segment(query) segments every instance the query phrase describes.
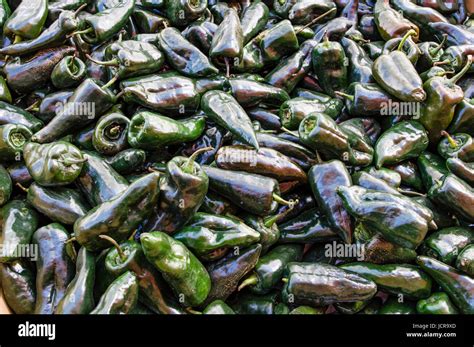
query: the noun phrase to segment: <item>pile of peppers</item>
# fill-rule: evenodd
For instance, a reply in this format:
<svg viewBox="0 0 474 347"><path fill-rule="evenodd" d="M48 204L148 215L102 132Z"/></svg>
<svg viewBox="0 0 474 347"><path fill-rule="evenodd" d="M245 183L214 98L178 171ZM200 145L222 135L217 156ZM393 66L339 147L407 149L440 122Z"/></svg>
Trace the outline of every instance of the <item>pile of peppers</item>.
<svg viewBox="0 0 474 347"><path fill-rule="evenodd" d="M0 8L0 278L6 303L15 314L474 314L474 10L473 0L228 0L2 0Z"/></svg>

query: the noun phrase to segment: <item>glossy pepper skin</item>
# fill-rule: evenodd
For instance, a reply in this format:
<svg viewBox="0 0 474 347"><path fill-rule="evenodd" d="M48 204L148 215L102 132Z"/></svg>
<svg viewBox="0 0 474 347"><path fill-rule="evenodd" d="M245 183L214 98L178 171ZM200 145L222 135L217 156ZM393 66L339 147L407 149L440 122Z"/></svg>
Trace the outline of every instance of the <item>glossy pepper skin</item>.
<svg viewBox="0 0 474 347"><path fill-rule="evenodd" d="M392 170L399 174L401 178L401 183L402 183L419 191L423 189L423 185L419 171L417 166L415 162L408 160L395 165L391 167L391 171Z"/></svg>
<svg viewBox="0 0 474 347"><path fill-rule="evenodd" d="M93 152L83 152L83 157L88 160L84 164L81 172L75 183L86 198L91 206L96 206L113 198L125 190L128 186L127 180L119 174L102 158Z"/></svg>
<svg viewBox="0 0 474 347"><path fill-rule="evenodd" d="M408 314L408 315L416 313L416 308L414 303L406 301L407 302L399 302L397 298L389 297L388 299L378 311L377 313L380 314L399 315L403 315Z"/></svg>
<svg viewBox="0 0 474 347"><path fill-rule="evenodd" d="M26 245L31 243L32 236L38 225L38 214L29 204L22 200L13 200L4 205L0 210L0 219L2 232L0 235L0 241L5 249L0 259L0 263L9 262L14 260L20 256L16 253L22 245Z"/></svg>
<svg viewBox="0 0 474 347"><path fill-rule="evenodd" d="M267 84L242 78L232 78L228 80L229 90L240 105L245 108L261 104L263 105L279 107L284 102L290 99L290 98L286 91L280 88L270 86Z"/></svg>
<svg viewBox="0 0 474 347"><path fill-rule="evenodd" d="M255 36L264 28L268 21L269 15L269 9L265 2L259 1L255 1L247 7L244 10L241 15L241 22L243 37L243 43L245 44L249 41Z"/></svg>
<svg viewBox="0 0 474 347"><path fill-rule="evenodd" d="M264 296L245 293L245 294L238 296L237 301L232 304L232 308L237 314L252 315L276 315L281 314L285 315L289 313L289 309L287 305L280 302L277 296L278 292L273 292Z"/></svg>
<svg viewBox="0 0 474 347"><path fill-rule="evenodd" d="M27 260L23 259L19 259L11 262L10 263L0 264L0 279L1 279L4 298L9 307L17 314L33 314L34 312L36 299L36 293L35 272L31 263Z"/></svg>
<svg viewBox="0 0 474 347"><path fill-rule="evenodd" d="M165 10L166 17L168 18L172 25L179 26L186 26L203 15L204 12L207 8L208 0L199 0L195 1L187 0L165 0L163 7Z"/></svg>
<svg viewBox="0 0 474 347"><path fill-rule="evenodd" d="M259 174L277 179L279 182L286 181L296 181L303 183L307 180L306 173L299 167L293 163L291 159L281 153L269 148L262 148L258 151L248 146L235 145L231 146L225 146L220 148L215 157L215 162L220 169L242 171Z"/></svg>
<svg viewBox="0 0 474 347"><path fill-rule="evenodd" d="M66 251L66 242L69 236L64 227L57 223L53 223L36 230L33 236L33 243L38 245L38 256L36 281L37 297L35 309L35 314L53 314L59 303L64 296L67 288L74 276L74 266Z"/></svg>
<svg viewBox="0 0 474 347"><path fill-rule="evenodd" d="M201 108L209 118L224 128L230 131L236 138L258 150L259 148L254 129L248 116L244 110L233 97L222 91L215 90L206 92L202 97L201 102Z"/></svg>
<svg viewBox="0 0 474 347"><path fill-rule="evenodd" d="M456 265L455 263L456 268L466 273L472 277L474 273L474 247L471 243L470 245L466 246L459 254L456 260Z"/></svg>
<svg viewBox="0 0 474 347"><path fill-rule="evenodd" d="M214 23L206 20L197 20L186 27L182 34L189 42L200 49L203 53L208 54L210 49L213 37L218 26Z"/></svg>
<svg viewBox="0 0 474 347"><path fill-rule="evenodd" d="M427 152L423 152L418 158L417 162L423 184L426 190L429 190L438 181L444 176L448 174L449 170L447 169L445 160L441 157L437 155Z"/></svg>
<svg viewBox="0 0 474 347"><path fill-rule="evenodd" d="M0 159L3 161L11 161L18 160L21 158L25 145L30 138L33 134L26 126L19 124L7 124L0 126Z"/></svg>
<svg viewBox="0 0 474 347"><path fill-rule="evenodd" d="M55 66L51 74L51 80L54 86L59 89L63 89L71 87L77 86L86 75L86 66L84 62L79 58L70 56L66 56Z"/></svg>
<svg viewBox="0 0 474 347"><path fill-rule="evenodd" d="M370 83L374 82L372 74L372 67L373 61L368 55L362 47L353 40L343 37L341 40L341 44L343 47L349 63L348 79L350 83Z"/></svg>
<svg viewBox="0 0 474 347"><path fill-rule="evenodd" d="M301 261L304 246L296 244L288 244L286 245L281 245L274 248L268 253L259 259L251 275L245 278L239 287L240 290L247 286L254 294L266 294L272 290L281 280L285 268L288 263Z"/></svg>
<svg viewBox="0 0 474 347"><path fill-rule="evenodd" d="M429 136L431 142L435 143L441 138L441 132L447 128L453 119L454 116L455 106L463 100L464 94L461 88L455 84L471 65L470 58L464 68L456 75L450 79L443 77L434 77L425 82L423 87L427 94L427 99L421 109L421 114L420 121L424 126L428 132Z"/></svg>
<svg viewBox="0 0 474 347"><path fill-rule="evenodd" d="M95 126L92 138L92 145L97 152L106 155L114 155L128 147L127 137L130 121L118 108L114 107L100 118L99 118Z"/></svg>
<svg viewBox="0 0 474 347"><path fill-rule="evenodd" d="M138 298L138 282L135 274L129 271L119 277L109 286L97 305L89 314L128 314L136 306Z"/></svg>
<svg viewBox="0 0 474 347"><path fill-rule="evenodd" d="M86 161L77 147L65 141L59 141L46 144L41 144L30 142L24 147L24 159L30 173L34 180L39 184L45 186L60 186L70 184L80 175L84 162Z"/></svg>
<svg viewBox="0 0 474 347"><path fill-rule="evenodd" d="M164 54L168 63L178 71L187 76L194 77L205 77L218 73L218 69L213 66L205 54L183 37L179 31L175 28L165 28L159 33L158 40L159 47Z"/></svg>
<svg viewBox="0 0 474 347"><path fill-rule="evenodd" d="M418 301L416 307L417 313L422 314L459 314L458 310L451 301L446 293L442 292L437 292L432 294L429 298Z"/></svg>
<svg viewBox="0 0 474 347"><path fill-rule="evenodd" d="M286 128L292 130L297 129L303 119L311 113L323 113L334 119L338 117L343 107L343 103L338 99L327 99L323 101L316 99L309 99L301 97L297 97L284 102L280 107L279 114L282 125Z"/></svg>
<svg viewBox="0 0 474 347"><path fill-rule="evenodd" d="M466 163L461 160L457 158L450 158L446 160L446 165L451 173L457 176L473 187L474 185L474 163Z"/></svg>
<svg viewBox="0 0 474 347"><path fill-rule="evenodd" d="M22 38L33 39L40 35L43 26L47 18L48 10L48 1L44 0L26 0L21 2L19 6L13 12L5 22L3 32L9 36L18 36Z"/></svg>
<svg viewBox="0 0 474 347"><path fill-rule="evenodd" d="M208 190L209 184L209 179L207 173L200 165L195 162L193 157L187 158L178 156L169 161L166 165L166 169L163 176L160 180L160 198L154 212L144 226L144 231L149 231L160 230L167 233L173 233L180 229L190 220L200 207Z"/></svg>
<svg viewBox="0 0 474 347"><path fill-rule="evenodd" d="M470 222L474 221L474 189L464 181L452 174L448 174L435 183L428 193L429 198L444 206L460 217Z"/></svg>
<svg viewBox="0 0 474 347"><path fill-rule="evenodd" d="M274 179L265 176L237 171L224 170L208 166L203 166L204 170L207 174L209 178L209 189L227 198L243 209L251 213L258 215L265 216L271 213L277 208L277 204L274 200L274 194L279 194L279 189L278 182Z"/></svg>
<svg viewBox="0 0 474 347"><path fill-rule="evenodd" d="M69 46L59 46L61 47L46 48L37 52L33 56L25 58L21 57L16 57L10 60L5 66L3 70L9 86L10 88L18 93L25 93L33 91L39 87L48 83L50 79L50 76L55 66L66 56L73 54L76 48Z"/></svg>
<svg viewBox="0 0 474 347"><path fill-rule="evenodd" d="M52 120L43 128L34 134L32 141L41 143L52 142L73 131L83 127L94 121L95 117L101 115L111 107L116 102L115 96L105 85L101 86L100 83L92 79L86 79L78 86L67 102ZM77 105L89 105L86 107L77 107Z"/></svg>
<svg viewBox="0 0 474 347"><path fill-rule="evenodd" d="M56 116L58 110L66 103L69 98L74 92L71 90L63 90L65 91L60 91L52 93L47 95L42 99L36 116L43 121L48 122ZM34 131L39 130L38 128Z"/></svg>
<svg viewBox="0 0 474 347"><path fill-rule="evenodd" d="M132 13L135 5L135 0L127 0L113 4L116 5L105 9L102 11L92 15L87 15L83 20L85 33L81 34L81 38L89 44L97 44L105 41L111 38L119 31L120 31L128 20Z"/></svg>
<svg viewBox="0 0 474 347"><path fill-rule="evenodd" d="M364 188L356 186L350 187L338 187L337 191L342 200L345 209L359 221L371 229L383 235L384 238L401 246L408 248L415 249L423 240L432 222L433 216L432 212L425 207L401 195L396 195L388 193L368 190Z"/></svg>
<svg viewBox="0 0 474 347"><path fill-rule="evenodd" d="M146 151L139 149L130 148L119 152L112 156L106 158L106 162L116 171L121 174L127 174L139 169L145 162L146 158Z"/></svg>
<svg viewBox="0 0 474 347"><path fill-rule="evenodd" d="M393 9L390 5L388 0L377 0L374 9L374 17L380 36L386 41L396 37L403 37L409 30L415 30L418 34L418 27L404 17L403 14Z"/></svg>
<svg viewBox="0 0 474 347"><path fill-rule="evenodd" d="M130 122L128 133L128 142L133 148L148 149L156 149L163 146L181 143L187 141L193 141L200 137L204 130L205 124L205 119L200 116L182 120L177 120L166 117L160 114L148 111L141 111L134 115Z"/></svg>
<svg viewBox="0 0 474 347"><path fill-rule="evenodd" d="M261 253L262 248L260 244L255 244L245 248L237 248L235 249L225 257L215 262L211 263L206 267L211 279L211 289L205 303L209 303L215 300L226 300L237 288L242 278L248 274L255 266Z"/></svg>
<svg viewBox="0 0 474 347"><path fill-rule="evenodd" d="M151 173L132 183L129 187L116 197L97 206L91 210L84 216L75 221L74 228L74 234L79 244L91 251L95 251L103 249L110 245L99 236L106 235L113 238L118 242L124 241L131 235L144 219L148 217L152 211L153 207L158 202L160 173Z"/></svg>
<svg viewBox="0 0 474 347"><path fill-rule="evenodd" d="M255 230L236 219L230 217L207 214L198 212L192 218L184 228L173 234L173 238L181 242L197 256L201 259L209 261L215 260L224 255L228 249L232 249L235 247L246 247L260 240L260 234Z"/></svg>
<svg viewBox="0 0 474 347"><path fill-rule="evenodd" d="M308 174L308 179L314 196L320 209L325 213L330 224L345 243L352 244L353 223L349 214L344 208L342 199L336 192L336 188L341 187L348 187L352 185L351 178L346 168L342 162L337 160L333 160L328 162L314 165L310 170Z"/></svg>
<svg viewBox="0 0 474 347"><path fill-rule="evenodd" d="M266 254L271 247L279 240L280 236L280 232L279 228L277 224L278 216L270 216L266 218L259 217L249 213L245 213L239 216L244 220L245 224L249 226L253 229L258 232L260 236L259 243L262 247L261 254Z"/></svg>
<svg viewBox="0 0 474 347"><path fill-rule="evenodd" d="M434 279L439 286L447 293L452 301L463 314L472 314L474 311L474 299L472 295L474 284L474 280L469 276L452 267L432 258L424 256L418 256L416 261L419 266Z"/></svg>
<svg viewBox="0 0 474 347"><path fill-rule="evenodd" d="M33 182L28 189L27 196L27 200L34 208L54 221L67 225L72 225L79 218L84 216L89 211L90 207L88 203L82 195L76 190L66 187L45 187Z"/></svg>
<svg viewBox="0 0 474 347"><path fill-rule="evenodd" d="M13 187L12 186L12 180L8 172L5 168L4 166L0 165L0 207L7 203L9 201L12 191Z"/></svg>
<svg viewBox="0 0 474 347"><path fill-rule="evenodd" d="M358 274L375 282L378 288L396 295L400 294L409 299L418 299L430 297L432 282L429 276L415 266L402 264L389 264L381 265L362 262L342 264L341 268Z"/></svg>
<svg viewBox="0 0 474 347"><path fill-rule="evenodd" d="M313 70L316 74L323 90L329 95L334 97L336 91L344 91L348 84L348 70L346 62L346 56L343 48L339 42L331 41L326 37L325 41L316 45L313 51L312 56Z"/></svg>
<svg viewBox="0 0 474 347"><path fill-rule="evenodd" d="M4 101L0 101L0 125L10 124L20 124L25 126L33 132L40 130L43 126L43 122L28 112L23 110L23 109L10 104Z"/></svg>
<svg viewBox="0 0 474 347"><path fill-rule="evenodd" d="M82 247L78 252L76 263L76 272L74 277L68 286L64 295L55 310L55 314L88 314L95 306L93 294L93 290L95 278L95 255Z"/></svg>
<svg viewBox="0 0 474 347"><path fill-rule="evenodd" d="M132 240L128 240L108 251L105 260L105 270L110 278L110 283L116 278L128 271L136 273L139 289L139 301L141 301L155 312L162 314L182 314L183 310L174 297L170 289L158 271L146 259L142 247L138 242Z"/></svg>
<svg viewBox="0 0 474 347"><path fill-rule="evenodd" d="M320 263L289 263L285 269L284 276L287 280L282 291L282 298L283 302L290 302L296 304L315 306L324 306L330 304L342 302L352 302L369 299L375 295L377 287L374 282L359 275L328 264Z"/></svg>
<svg viewBox="0 0 474 347"><path fill-rule="evenodd" d="M474 125L474 99L464 99L459 103L457 104L455 110L452 121L449 126L447 130L451 133L467 133L473 136L474 134L474 130L472 130Z"/></svg>
<svg viewBox="0 0 474 347"><path fill-rule="evenodd" d="M155 231L143 234L139 237L146 257L161 273L166 281L181 300L179 301L186 306L198 306L206 300L211 289L211 280L208 273L205 268L199 261L183 244L164 233Z"/></svg>
<svg viewBox="0 0 474 347"><path fill-rule="evenodd" d="M376 168L380 168L384 165L389 164L396 164L410 158L417 158L427 147L429 142L428 135L423 126L419 123L415 121L403 121L396 124L381 135L377 141L375 148L375 152L374 159Z"/></svg>
<svg viewBox="0 0 474 347"><path fill-rule="evenodd" d="M463 248L472 242L474 238L474 234L468 228L458 227L452 227L448 228L442 229L431 234L425 239L422 250L423 254L435 259L439 260L446 264L450 265L454 264L456 258Z"/></svg>
<svg viewBox="0 0 474 347"><path fill-rule="evenodd" d="M221 300L216 300L207 305L203 312L201 313L206 314L210 314L214 315L221 314L235 314L234 310L223 301Z"/></svg>

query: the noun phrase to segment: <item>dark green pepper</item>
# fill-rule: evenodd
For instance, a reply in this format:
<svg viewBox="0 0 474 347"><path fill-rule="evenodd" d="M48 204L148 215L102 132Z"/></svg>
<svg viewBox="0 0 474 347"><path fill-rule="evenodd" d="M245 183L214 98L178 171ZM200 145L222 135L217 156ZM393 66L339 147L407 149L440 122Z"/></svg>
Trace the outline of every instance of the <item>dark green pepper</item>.
<svg viewBox="0 0 474 347"><path fill-rule="evenodd" d="M12 191L13 187L12 186L12 180L7 170L1 165L0 166L0 207L2 206L9 201Z"/></svg>
<svg viewBox="0 0 474 347"><path fill-rule="evenodd" d="M471 245L466 246L459 254L456 260L456 268L466 273L470 276L472 277L474 274L474 244L469 244Z"/></svg>
<svg viewBox="0 0 474 347"><path fill-rule="evenodd" d="M284 212L275 216L271 216L264 218L249 213L245 213L239 216L244 219L244 222L260 234L260 238L259 242L262 246L262 254L265 254L280 238L280 231L278 225L276 224L278 219L282 214L287 214Z"/></svg>
<svg viewBox="0 0 474 347"><path fill-rule="evenodd" d="M457 158L448 158L446 161L446 165L451 172L460 178L473 187L474 187L474 163L466 163L461 160Z"/></svg>
<svg viewBox="0 0 474 347"><path fill-rule="evenodd" d="M208 54L210 49L213 37L218 26L214 23L206 20L199 20L190 24L181 34L191 43L195 46L199 48L203 53Z"/></svg>
<svg viewBox="0 0 474 347"><path fill-rule="evenodd" d="M91 251L95 251L105 249L110 244L99 236L104 235L108 236L119 242L123 241L129 238L142 221L152 213L154 205L158 203L160 173L150 173L134 182L125 190L120 194L108 201L102 203L91 210L84 216L75 221L74 228L74 236L79 243Z"/></svg>
<svg viewBox="0 0 474 347"><path fill-rule="evenodd" d="M129 271L119 277L109 286L97 305L89 314L128 314L136 306L138 298L138 283L136 275Z"/></svg>
<svg viewBox="0 0 474 347"><path fill-rule="evenodd" d="M116 171L121 174L127 174L132 172L140 168L145 162L146 158L146 154L144 150L132 148L123 150L117 153L113 156L106 158L106 162Z"/></svg>
<svg viewBox="0 0 474 347"><path fill-rule="evenodd" d="M457 256L463 248L474 241L474 234L470 229L461 227L451 227L449 228L441 229L429 235L425 240L422 249L423 254L443 262L449 265L454 264Z"/></svg>
<svg viewBox="0 0 474 347"><path fill-rule="evenodd" d="M46 186L58 186L70 184L80 175L83 165L86 160L76 146L64 141L58 141L50 143L41 144L30 142L24 146L24 157L26 165L32 177L38 184Z"/></svg>
<svg viewBox="0 0 474 347"><path fill-rule="evenodd" d="M9 124L20 124L25 126L33 132L40 130L43 126L43 122L28 112L20 108L3 101L0 101L0 125Z"/></svg>
<svg viewBox="0 0 474 347"><path fill-rule="evenodd" d="M20 160L26 144L33 134L30 129L23 125L19 124L7 124L5 125L0 125L0 159L3 161L9 161Z"/></svg>
<svg viewBox="0 0 474 347"><path fill-rule="evenodd" d="M374 82L372 74L372 66L373 62L372 60L361 46L353 40L343 37L341 41L341 44L343 47L349 63L348 80L352 83L370 83Z"/></svg>
<svg viewBox="0 0 474 347"><path fill-rule="evenodd" d="M426 190L428 190L438 181L444 176L448 174L449 172L446 166L445 160L439 156L428 152L425 152L418 156L418 166L423 184Z"/></svg>
<svg viewBox="0 0 474 347"><path fill-rule="evenodd" d="M73 94L73 90L63 90L65 91L60 91L52 93L47 95L42 99L37 112L36 116L43 121L48 122L52 120L56 115L59 110L66 104L69 97ZM40 130L37 129L33 131Z"/></svg>
<svg viewBox="0 0 474 347"><path fill-rule="evenodd" d="M243 35L243 43L245 44L249 41L255 36L264 28L267 23L269 16L269 8L264 2L260 1L255 1L243 10L241 17L241 23Z"/></svg>
<svg viewBox="0 0 474 347"><path fill-rule="evenodd" d="M415 30L415 35L418 36L418 32L419 30L417 26L404 17L403 13L397 11L392 8L388 0L377 0L374 9L374 18L379 32L382 38L386 41L396 37L402 37L411 30Z"/></svg>
<svg viewBox="0 0 474 347"><path fill-rule="evenodd" d="M423 185L420 173L416 164L412 161L405 161L390 167L390 169L396 172L400 175L401 179L401 183L402 183L419 191L423 189Z"/></svg>
<svg viewBox="0 0 474 347"><path fill-rule="evenodd" d="M169 20L161 15L156 14L156 12L148 11L136 6L133 11L133 19L137 26L139 30L140 34L139 34L133 38L137 40L152 43L156 43L158 39L158 33L165 28L169 26Z"/></svg>
<svg viewBox="0 0 474 347"><path fill-rule="evenodd" d="M286 91L280 88L263 83L242 78L232 78L228 80L229 89L232 95L241 106L245 108L259 105L259 104L279 107L284 102L290 99L290 98Z"/></svg>
<svg viewBox="0 0 474 347"><path fill-rule="evenodd" d="M277 294L278 293L274 292L267 295L261 296L262 295L247 294L239 295L236 302L232 303L232 309L238 314L251 315L255 314L260 315L285 314L289 314L289 308L284 304L278 302Z"/></svg>
<svg viewBox="0 0 474 347"><path fill-rule="evenodd" d="M393 243L389 242L384 239L379 235L374 235L368 242L364 243L364 260L370 263L378 264L411 263L416 259L417 254L415 250L408 248L402 247ZM364 227L360 223L358 227Z"/></svg>
<svg viewBox="0 0 474 347"><path fill-rule="evenodd" d="M165 13L172 25L177 26L186 26L195 20L202 16L207 8L207 0L164 0L163 8L165 9Z"/></svg>
<svg viewBox="0 0 474 347"><path fill-rule="evenodd" d="M38 253L36 283L37 297L35 309L35 314L53 314L59 303L66 293L67 287L74 276L74 264L67 254L66 248L69 235L62 225L57 223L53 223L36 230L33 236L33 243L38 246Z"/></svg>
<svg viewBox="0 0 474 347"><path fill-rule="evenodd" d="M23 0L5 22L3 30L4 34L10 36L17 36L21 38L33 39L39 36L43 28L43 26L47 18L48 10L48 0Z"/></svg>
<svg viewBox="0 0 474 347"><path fill-rule="evenodd" d="M343 107L343 103L338 99L331 99L327 101L320 101L316 99L308 99L300 97L296 97L285 102L280 106L279 114L282 125L286 128L292 130L297 129L302 120L311 113L323 113L334 119L336 119L340 113Z"/></svg>
<svg viewBox="0 0 474 347"><path fill-rule="evenodd" d="M473 136L474 134L474 99L464 99L456 105L455 110L452 121L449 126L447 130L452 133L467 133Z"/></svg>
<svg viewBox="0 0 474 347"><path fill-rule="evenodd" d="M211 280L209 275L205 268L199 261L183 244L164 233L155 231L150 233L145 233L140 236L140 240L142 244L144 253L146 257L162 274L164 278L179 298L180 303L187 306L197 306L204 302L208 296L211 289Z"/></svg>
<svg viewBox="0 0 474 347"><path fill-rule="evenodd" d="M216 300L207 305L203 312L201 313L206 314L210 314L214 315L219 314L235 314L234 310L223 301L221 300Z"/></svg>
<svg viewBox="0 0 474 347"><path fill-rule="evenodd" d="M92 138L92 144L96 151L105 155L114 155L128 147L127 138L127 134L129 127L130 121L119 109L114 107L111 111L108 112L100 118L98 120L95 126Z"/></svg>
<svg viewBox="0 0 474 347"><path fill-rule="evenodd" d="M410 302L401 301L397 298L389 297L382 307L378 310L378 314L388 314L392 315L411 314L416 314L416 308L414 303Z"/></svg>
<svg viewBox="0 0 474 347"><path fill-rule="evenodd" d="M51 80L54 86L59 89L63 89L75 86L79 84L86 74L86 66L84 62L80 59L76 57L70 56L66 56L55 66L51 74Z"/></svg>
<svg viewBox="0 0 474 347"><path fill-rule="evenodd" d="M458 133L451 136L450 134L443 130L441 133L444 137L438 144L438 152L442 157L446 159L453 158L457 158L461 160L466 162L470 162L474 161L474 142L470 134Z"/></svg>
<svg viewBox="0 0 474 347"><path fill-rule="evenodd" d="M70 284L69 284L63 297L59 302L54 313L57 314L88 314L95 307L93 294L93 290L95 278L95 255L82 247L78 253L76 263L76 273Z"/></svg>
<svg viewBox="0 0 474 347"><path fill-rule="evenodd" d="M0 264L0 277L5 301L15 314L33 314L34 312L36 299L36 293L35 272L31 263L27 260L23 259L19 259L10 263Z"/></svg>
<svg viewBox="0 0 474 347"><path fill-rule="evenodd" d="M442 292L437 292L432 294L429 298L418 301L416 307L417 313L422 314L458 314L458 310L453 304L446 293Z"/></svg>

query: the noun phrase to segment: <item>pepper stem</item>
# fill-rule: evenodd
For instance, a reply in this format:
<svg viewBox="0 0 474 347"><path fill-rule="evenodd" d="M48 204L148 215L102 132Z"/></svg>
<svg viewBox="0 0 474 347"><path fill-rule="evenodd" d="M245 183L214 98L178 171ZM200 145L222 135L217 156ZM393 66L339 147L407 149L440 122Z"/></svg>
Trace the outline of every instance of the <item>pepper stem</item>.
<svg viewBox="0 0 474 347"><path fill-rule="evenodd" d="M74 17L76 17L88 4L89 3L86 3L82 4L79 8L74 11Z"/></svg>
<svg viewBox="0 0 474 347"><path fill-rule="evenodd" d="M264 218L264 226L268 228L270 228L276 223L279 218L283 217L293 210L294 206L299 202L299 199L295 199L297 200L294 200L294 204L292 205L287 209L283 212L275 215Z"/></svg>
<svg viewBox="0 0 474 347"><path fill-rule="evenodd" d="M99 238L103 239L111 243L116 249L119 255L123 262L126 258L126 256L119 244L111 237L107 235L99 235Z"/></svg>
<svg viewBox="0 0 474 347"><path fill-rule="evenodd" d="M202 312L191 309L193 308L188 307L187 309L186 307L186 311L190 313L191 314L197 314L199 315L204 314Z"/></svg>
<svg viewBox="0 0 474 347"><path fill-rule="evenodd" d="M193 163L199 154L215 149L212 147L205 147L200 149L199 149L192 153L192 154L188 159L184 167L184 168L187 172L191 172L193 167Z"/></svg>
<svg viewBox="0 0 474 347"><path fill-rule="evenodd" d="M420 196L424 197L427 195L425 194L414 191L404 190L399 188L396 190L402 194L414 196Z"/></svg>
<svg viewBox="0 0 474 347"><path fill-rule="evenodd" d="M114 77L101 87L101 89L105 89L108 88L114 84L118 79L118 75L115 75Z"/></svg>
<svg viewBox="0 0 474 347"><path fill-rule="evenodd" d="M334 91L335 94L342 97L349 99L350 101L354 101L355 97L352 95L342 92L338 91Z"/></svg>
<svg viewBox="0 0 474 347"><path fill-rule="evenodd" d="M237 290L240 291L246 287L248 286L252 286L258 283L258 277L254 274L252 274L240 284Z"/></svg>
<svg viewBox="0 0 474 347"><path fill-rule="evenodd" d="M22 37L18 35L15 35L14 39L13 44L16 44L22 41Z"/></svg>
<svg viewBox="0 0 474 347"><path fill-rule="evenodd" d="M333 12L337 10L336 8L332 8L314 19L308 23L301 27L296 30L295 32L296 36L298 34L307 28L312 26L320 20L322 19Z"/></svg>
<svg viewBox="0 0 474 347"><path fill-rule="evenodd" d="M451 60L446 59L446 60L434 62L433 65L434 66L439 66L446 65L451 63Z"/></svg>
<svg viewBox="0 0 474 347"><path fill-rule="evenodd" d="M18 187L23 191L26 192L28 192L28 189L24 187L21 183L17 182L16 185Z"/></svg>
<svg viewBox="0 0 474 347"><path fill-rule="evenodd" d="M470 55L467 57L467 61L465 65L462 70L459 71L458 74L457 74L450 79L448 81L454 84L470 69L472 62L472 55Z"/></svg>
<svg viewBox="0 0 474 347"><path fill-rule="evenodd" d="M76 237L74 236L65 241L65 245L66 244L76 241Z"/></svg>
<svg viewBox="0 0 474 347"><path fill-rule="evenodd" d="M68 158L66 159L58 159L58 163L59 162L67 166L69 166L86 162L87 160L87 158L79 159Z"/></svg>
<svg viewBox="0 0 474 347"><path fill-rule="evenodd" d="M458 147L458 145L456 141L454 139L449 133L444 130L442 132L441 130L441 135L447 138L448 141L451 147L452 148L454 149Z"/></svg>
<svg viewBox="0 0 474 347"><path fill-rule="evenodd" d="M119 64L118 60L116 59L112 59L108 61L100 61L93 58L88 54L85 54L86 58L92 62L98 65L109 66L118 66Z"/></svg>
<svg viewBox="0 0 474 347"><path fill-rule="evenodd" d="M441 42L434 48L431 50L429 50L429 53L433 56L437 54L444 45L446 43L447 39L447 34L443 34L443 38Z"/></svg>
<svg viewBox="0 0 474 347"><path fill-rule="evenodd" d="M288 283L288 278L282 278L281 281L285 283Z"/></svg>
<svg viewBox="0 0 474 347"><path fill-rule="evenodd" d="M36 101L32 104L23 110L27 111L31 111L39 106L39 105L41 101L39 100Z"/></svg>
<svg viewBox="0 0 474 347"><path fill-rule="evenodd" d="M71 37L77 35L87 34L93 32L93 28L92 27L82 30L76 31L68 35L68 37Z"/></svg>
<svg viewBox="0 0 474 347"><path fill-rule="evenodd" d="M284 132L289 134L293 136L298 138L299 136L299 134L295 133L295 132L288 129L284 127L279 128Z"/></svg>
<svg viewBox="0 0 474 347"><path fill-rule="evenodd" d="M417 34L415 30L414 29L410 29L403 37L397 49L398 51L402 51L404 45L408 38L412 36Z"/></svg>
<svg viewBox="0 0 474 347"><path fill-rule="evenodd" d="M282 197L275 193L272 194L273 200L274 200L278 203L282 205L288 206L292 208L294 207L295 203L295 201L294 200L290 200L288 201L282 198Z"/></svg>

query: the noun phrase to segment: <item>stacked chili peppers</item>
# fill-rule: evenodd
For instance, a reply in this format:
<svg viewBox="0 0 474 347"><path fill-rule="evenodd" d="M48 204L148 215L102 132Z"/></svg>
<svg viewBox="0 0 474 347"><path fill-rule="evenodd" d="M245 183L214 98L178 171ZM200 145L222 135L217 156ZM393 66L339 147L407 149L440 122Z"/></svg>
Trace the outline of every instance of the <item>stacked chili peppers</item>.
<svg viewBox="0 0 474 347"><path fill-rule="evenodd" d="M0 21L2 25L0 95L0 276L6 302L15 313L72 314L237 314L407 313L436 314L474 313L474 64L474 9L471 1L341 0L208 1L204 0L38 0L6 1L0 2Z"/></svg>

